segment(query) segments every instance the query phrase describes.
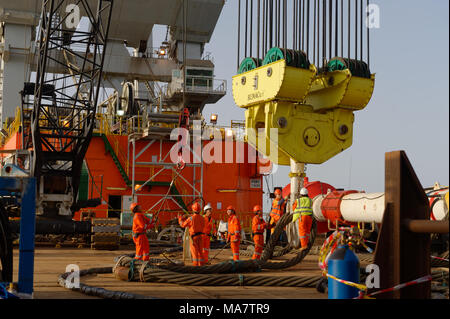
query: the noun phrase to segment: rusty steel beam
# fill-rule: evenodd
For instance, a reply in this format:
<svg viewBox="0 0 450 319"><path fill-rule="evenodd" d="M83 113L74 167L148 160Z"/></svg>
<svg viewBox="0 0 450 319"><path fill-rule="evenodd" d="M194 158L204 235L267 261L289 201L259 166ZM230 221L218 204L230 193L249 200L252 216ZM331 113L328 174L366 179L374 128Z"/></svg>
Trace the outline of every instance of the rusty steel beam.
<svg viewBox="0 0 450 319"><path fill-rule="evenodd" d="M415 233L408 230L404 225L404 220L430 220L430 211L428 199L404 151L386 152L385 161L385 196L386 206L376 248L374 261L380 268L380 289L390 288L400 284L408 282L430 274L430 249L431 243L430 234ZM381 294L376 298L395 299L429 299L431 295L431 282L425 282L391 292Z"/></svg>
<svg viewBox="0 0 450 319"><path fill-rule="evenodd" d="M438 233L442 234L449 233L449 221L443 221L421 220L413 220L405 219L403 222L406 228L410 231L416 233Z"/></svg>

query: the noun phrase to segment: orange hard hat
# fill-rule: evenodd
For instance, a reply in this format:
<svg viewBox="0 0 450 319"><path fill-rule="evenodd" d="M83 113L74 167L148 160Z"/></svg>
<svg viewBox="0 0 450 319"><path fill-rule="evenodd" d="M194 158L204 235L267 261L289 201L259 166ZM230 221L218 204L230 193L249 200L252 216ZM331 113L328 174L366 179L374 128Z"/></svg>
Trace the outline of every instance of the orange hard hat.
<svg viewBox="0 0 450 319"><path fill-rule="evenodd" d="M260 211L262 211L262 209L260 205L255 205L253 209L253 212L256 213Z"/></svg>
<svg viewBox="0 0 450 319"><path fill-rule="evenodd" d="M235 208L231 205L227 207L227 211L230 210L235 211Z"/></svg>
<svg viewBox="0 0 450 319"><path fill-rule="evenodd" d="M138 205L139 207L139 204L137 203L133 203L130 205L130 209L133 213L134 211L135 210Z"/></svg>
<svg viewBox="0 0 450 319"><path fill-rule="evenodd" d="M281 195L282 193L280 189L276 189L274 192L275 195Z"/></svg>
<svg viewBox="0 0 450 319"><path fill-rule="evenodd" d="M198 202L196 202L192 204L192 210L195 212L200 212L201 210L201 208Z"/></svg>

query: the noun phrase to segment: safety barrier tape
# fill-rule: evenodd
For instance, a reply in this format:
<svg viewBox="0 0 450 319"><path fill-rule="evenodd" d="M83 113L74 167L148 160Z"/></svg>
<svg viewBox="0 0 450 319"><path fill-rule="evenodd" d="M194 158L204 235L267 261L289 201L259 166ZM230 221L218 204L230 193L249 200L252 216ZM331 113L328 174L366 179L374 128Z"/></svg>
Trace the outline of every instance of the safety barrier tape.
<svg viewBox="0 0 450 319"><path fill-rule="evenodd" d="M395 287L385 289L371 293L367 296L372 296L383 293L388 292L394 291L410 286L433 280L431 275L427 275L412 281L394 286Z"/></svg>
<svg viewBox="0 0 450 319"><path fill-rule="evenodd" d="M372 253L373 253L373 249L372 249L369 247L363 242L361 242L362 246L366 249L367 252Z"/></svg>
<svg viewBox="0 0 450 319"><path fill-rule="evenodd" d="M328 259L337 247L337 241L343 233L341 232L336 231L330 235L324 242L320 250L319 257L319 268L325 271L327 267Z"/></svg>
<svg viewBox="0 0 450 319"><path fill-rule="evenodd" d="M395 291L410 286L433 280L431 275L427 275L422 277L415 280L410 281L406 283L400 284L390 288L384 289L368 294L366 294L368 288L364 285L341 279L327 273L326 276L335 280L341 283L358 289L361 291L358 297L354 298L356 299L360 299L368 297L370 297L383 293Z"/></svg>
<svg viewBox="0 0 450 319"><path fill-rule="evenodd" d="M365 291L367 290L367 287L364 285L360 284L345 280L341 279L338 278L334 276L327 273L326 276L335 280L343 284L356 288L360 290Z"/></svg>
<svg viewBox="0 0 450 319"><path fill-rule="evenodd" d="M447 259L435 256L431 256L431 258L444 261L449 262L449 259Z"/></svg>

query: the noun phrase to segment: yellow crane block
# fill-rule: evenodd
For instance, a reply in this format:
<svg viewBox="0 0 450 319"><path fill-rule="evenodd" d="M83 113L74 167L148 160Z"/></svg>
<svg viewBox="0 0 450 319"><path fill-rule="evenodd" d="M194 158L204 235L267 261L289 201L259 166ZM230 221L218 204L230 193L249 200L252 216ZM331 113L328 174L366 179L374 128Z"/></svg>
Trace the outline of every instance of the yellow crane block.
<svg viewBox="0 0 450 319"><path fill-rule="evenodd" d="M260 103L276 99L280 99L286 101L298 102L303 101L311 85L317 70L312 63L309 69L304 69L287 66L285 60L280 60L238 75L233 77L233 96L236 104L240 107L247 108Z"/></svg>
<svg viewBox="0 0 450 319"><path fill-rule="evenodd" d="M343 108L353 110L361 110L366 107L370 100L374 90L375 76L372 74L370 79L366 78L352 76L351 71L347 69L340 71L335 71L319 75L315 78L307 95L305 100L305 104L313 106L315 111L320 111L325 109L338 108Z"/></svg>
<svg viewBox="0 0 450 319"><path fill-rule="evenodd" d="M323 113L314 112L311 106L304 105L281 101L274 101L246 109L246 123L247 141L265 155L269 157L271 161L280 165L290 165L290 157L301 163L319 164L324 162L346 149L352 145L354 115L351 110L339 109L329 110ZM258 140L257 130L264 128L264 136ZM260 144L265 141L265 145Z"/></svg>
<svg viewBox="0 0 450 319"><path fill-rule="evenodd" d="M353 141L353 135L354 111L364 109L373 95L375 77L366 78L353 76L348 69L318 74L315 66L311 65L309 69L304 69L287 66L285 60L280 60L233 77L233 96L236 103L239 107L246 108L246 140L277 165L290 165L290 158L300 163L320 164L333 157L351 146ZM263 133L257 131L262 129Z"/></svg>

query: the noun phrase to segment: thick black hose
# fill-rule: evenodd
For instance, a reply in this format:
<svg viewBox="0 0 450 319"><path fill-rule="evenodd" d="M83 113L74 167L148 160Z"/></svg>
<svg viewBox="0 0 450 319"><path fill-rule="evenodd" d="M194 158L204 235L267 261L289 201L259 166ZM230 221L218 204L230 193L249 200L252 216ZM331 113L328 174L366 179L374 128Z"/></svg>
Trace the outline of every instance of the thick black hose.
<svg viewBox="0 0 450 319"><path fill-rule="evenodd" d="M74 287L66 289L79 292L87 295L94 296L107 299L156 299L153 297L145 296L126 292L116 291L107 290L103 288L91 286L80 283L78 288ZM92 268L85 270L81 270L79 273L80 277L88 275L101 274L112 274L113 270L113 267L104 267L102 268ZM66 281L67 277L72 273L67 272L62 274L58 278L58 283L61 287L66 288Z"/></svg>
<svg viewBox="0 0 450 319"><path fill-rule="evenodd" d="M1 267L0 272L0 282L12 282L13 274L13 253L11 232L10 231L8 217L5 210L3 208L3 203L0 202L0 263Z"/></svg>

